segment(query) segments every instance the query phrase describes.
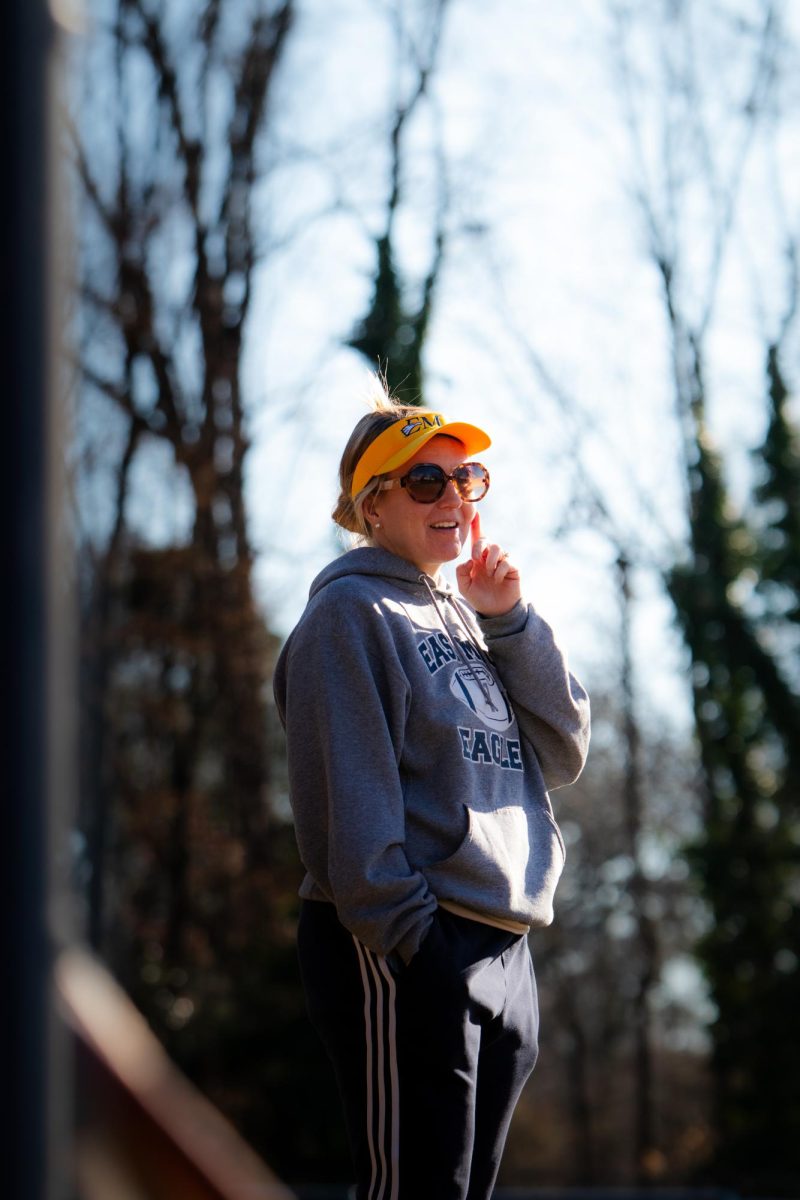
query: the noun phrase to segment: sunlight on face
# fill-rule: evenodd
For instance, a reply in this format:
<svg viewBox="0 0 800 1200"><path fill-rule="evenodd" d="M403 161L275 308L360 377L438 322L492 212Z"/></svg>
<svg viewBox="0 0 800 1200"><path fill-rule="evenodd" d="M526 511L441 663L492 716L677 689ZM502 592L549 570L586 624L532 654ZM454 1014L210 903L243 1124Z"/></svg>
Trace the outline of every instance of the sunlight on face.
<svg viewBox="0 0 800 1200"><path fill-rule="evenodd" d="M367 514L373 529L373 539L376 544L413 563L433 577L443 563L458 558L467 544L470 524L475 512L474 504L461 499L452 482L448 482L442 496L432 504L423 504L412 500L404 487L379 493L368 508ZM435 463L448 474L465 461L465 448L458 440L447 436L436 436L403 465L387 475L389 479L402 477L416 463Z"/></svg>

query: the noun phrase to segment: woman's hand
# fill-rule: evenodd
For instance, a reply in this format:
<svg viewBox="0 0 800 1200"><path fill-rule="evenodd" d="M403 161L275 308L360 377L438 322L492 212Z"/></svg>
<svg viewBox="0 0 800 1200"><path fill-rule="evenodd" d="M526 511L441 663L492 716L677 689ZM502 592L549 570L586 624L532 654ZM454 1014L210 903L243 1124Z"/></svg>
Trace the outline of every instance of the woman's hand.
<svg viewBox="0 0 800 1200"><path fill-rule="evenodd" d="M509 611L521 598L521 585L519 572L499 545L488 542L481 534L480 515L476 513L471 524L471 557L455 569L459 590L464 597L481 616L499 616Z"/></svg>

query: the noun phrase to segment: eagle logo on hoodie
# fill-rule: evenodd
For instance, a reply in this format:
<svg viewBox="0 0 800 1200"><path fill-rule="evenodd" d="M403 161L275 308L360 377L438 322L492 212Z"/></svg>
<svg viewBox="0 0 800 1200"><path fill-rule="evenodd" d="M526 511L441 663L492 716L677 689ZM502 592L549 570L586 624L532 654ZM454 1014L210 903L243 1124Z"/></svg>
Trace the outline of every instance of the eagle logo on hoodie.
<svg viewBox="0 0 800 1200"><path fill-rule="evenodd" d="M450 692L464 704L489 727L499 731L507 729L512 722L513 716L508 702L491 672L483 663L474 663L457 667L450 681Z"/></svg>

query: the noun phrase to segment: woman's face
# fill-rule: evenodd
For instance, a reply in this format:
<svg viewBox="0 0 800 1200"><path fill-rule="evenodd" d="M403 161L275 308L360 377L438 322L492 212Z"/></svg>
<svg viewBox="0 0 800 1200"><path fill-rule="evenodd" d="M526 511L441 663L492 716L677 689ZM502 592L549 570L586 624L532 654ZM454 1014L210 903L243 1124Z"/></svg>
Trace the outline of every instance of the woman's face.
<svg viewBox="0 0 800 1200"><path fill-rule="evenodd" d="M378 493L366 507L366 514L372 527L373 543L413 563L432 577L443 563L458 558L468 541L469 528L475 512L475 505L461 499L452 481L448 481L442 496L431 504L415 503L403 486ZM400 478L416 463L435 463L448 474L465 461L463 444L451 437L436 436L402 466L387 474L387 479Z"/></svg>

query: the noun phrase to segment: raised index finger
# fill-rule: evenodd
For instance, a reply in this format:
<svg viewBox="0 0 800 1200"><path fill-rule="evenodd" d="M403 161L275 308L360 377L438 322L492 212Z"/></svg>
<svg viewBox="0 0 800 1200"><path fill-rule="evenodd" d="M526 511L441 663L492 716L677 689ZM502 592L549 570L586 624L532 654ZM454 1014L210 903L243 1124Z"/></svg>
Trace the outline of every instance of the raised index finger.
<svg viewBox="0 0 800 1200"><path fill-rule="evenodd" d="M476 512L473 518L470 526L471 540L471 548L472 556L478 558L482 552L483 546L479 544L483 541L482 536L480 517L479 513Z"/></svg>

